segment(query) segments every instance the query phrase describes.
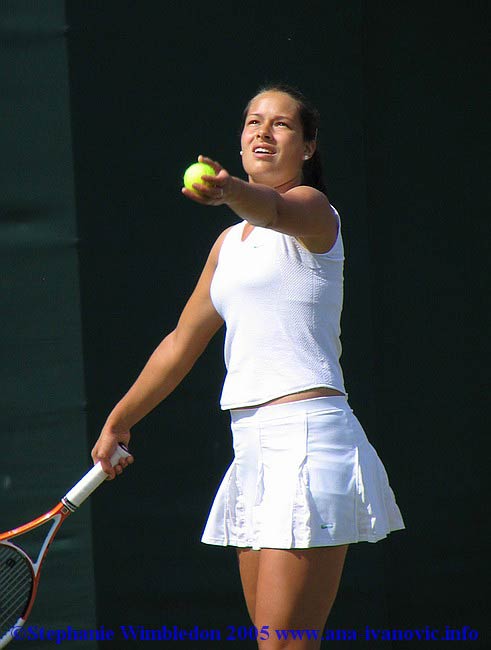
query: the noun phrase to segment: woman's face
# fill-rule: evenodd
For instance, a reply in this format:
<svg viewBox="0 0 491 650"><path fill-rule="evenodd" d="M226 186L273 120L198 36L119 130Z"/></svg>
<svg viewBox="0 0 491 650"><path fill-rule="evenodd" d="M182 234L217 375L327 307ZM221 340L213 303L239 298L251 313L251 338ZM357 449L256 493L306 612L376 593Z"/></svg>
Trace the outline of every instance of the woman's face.
<svg viewBox="0 0 491 650"><path fill-rule="evenodd" d="M288 94L278 91L266 91L253 98L248 109L241 137L242 163L250 182L261 183L284 191L302 183L302 167L306 155L311 156L315 149L315 142L305 142L297 102Z"/></svg>

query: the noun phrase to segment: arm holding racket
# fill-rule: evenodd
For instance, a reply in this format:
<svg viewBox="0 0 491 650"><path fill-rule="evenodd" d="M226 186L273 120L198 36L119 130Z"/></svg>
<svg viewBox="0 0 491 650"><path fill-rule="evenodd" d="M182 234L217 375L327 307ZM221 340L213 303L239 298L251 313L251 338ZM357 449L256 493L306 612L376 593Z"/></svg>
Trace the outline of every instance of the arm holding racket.
<svg viewBox="0 0 491 650"><path fill-rule="evenodd" d="M113 469L108 460L119 442L128 445L131 428L148 414L174 390L189 372L211 339L224 322L215 309L210 297L210 285L217 265L219 251L228 228L218 238L212 249L196 287L185 307L175 329L167 335L153 353L132 387L111 412L92 451L93 462L100 461L104 470L111 478L120 473L129 461L124 460Z"/></svg>
<svg viewBox="0 0 491 650"><path fill-rule="evenodd" d="M13 529L0 533L0 648L4 648L8 643L17 637L18 631L24 624L32 608L39 583L41 566L52 542L63 521L81 505L97 487L101 485L107 477L99 462L87 472L65 495L55 507L31 521ZM48 523L50 526L35 560L30 557L17 543L20 536ZM114 467L130 457L129 451L119 444L109 461Z"/></svg>

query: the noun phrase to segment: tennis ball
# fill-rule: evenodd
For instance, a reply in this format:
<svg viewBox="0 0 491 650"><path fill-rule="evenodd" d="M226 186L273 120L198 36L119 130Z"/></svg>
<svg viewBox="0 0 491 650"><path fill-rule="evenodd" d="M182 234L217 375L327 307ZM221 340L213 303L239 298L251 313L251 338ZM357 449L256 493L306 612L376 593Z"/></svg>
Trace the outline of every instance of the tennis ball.
<svg viewBox="0 0 491 650"><path fill-rule="evenodd" d="M205 184L201 177L204 175L210 175L215 176L216 174L214 169L210 165L205 163L198 162L189 166L185 171L183 179L185 187L196 193L199 193L191 186L195 183Z"/></svg>

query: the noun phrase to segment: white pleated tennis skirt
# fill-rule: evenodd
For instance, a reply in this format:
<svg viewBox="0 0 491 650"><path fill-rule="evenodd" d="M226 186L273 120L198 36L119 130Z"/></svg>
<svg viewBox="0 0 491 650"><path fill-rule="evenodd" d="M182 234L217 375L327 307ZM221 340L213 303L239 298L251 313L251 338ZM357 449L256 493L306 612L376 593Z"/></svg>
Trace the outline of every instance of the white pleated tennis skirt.
<svg viewBox="0 0 491 650"><path fill-rule="evenodd" d="M218 488L201 541L215 545L259 548L303 548L338 545L363 541L376 542L384 538L391 532L405 527L384 467L344 396L331 396L256 408L231 411L233 442L235 457Z"/></svg>

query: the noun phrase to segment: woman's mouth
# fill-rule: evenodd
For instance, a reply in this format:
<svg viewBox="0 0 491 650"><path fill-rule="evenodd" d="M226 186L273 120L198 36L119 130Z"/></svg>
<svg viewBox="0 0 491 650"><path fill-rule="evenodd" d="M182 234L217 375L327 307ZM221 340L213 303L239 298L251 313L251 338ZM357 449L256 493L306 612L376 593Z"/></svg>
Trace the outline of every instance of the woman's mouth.
<svg viewBox="0 0 491 650"><path fill-rule="evenodd" d="M253 148L253 152L254 154L262 157L272 156L276 153L274 151L265 147L261 146L257 146Z"/></svg>

